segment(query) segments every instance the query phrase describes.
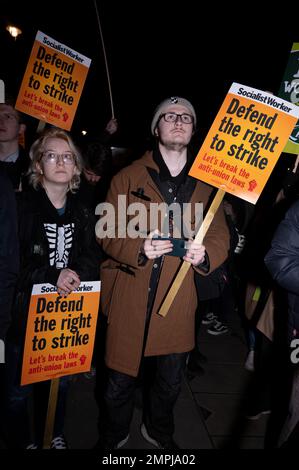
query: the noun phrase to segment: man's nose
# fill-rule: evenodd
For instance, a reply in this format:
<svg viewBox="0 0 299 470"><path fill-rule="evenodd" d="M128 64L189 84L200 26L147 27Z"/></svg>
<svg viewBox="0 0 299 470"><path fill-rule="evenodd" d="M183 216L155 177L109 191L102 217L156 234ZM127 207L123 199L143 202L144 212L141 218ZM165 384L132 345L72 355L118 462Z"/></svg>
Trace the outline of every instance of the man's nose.
<svg viewBox="0 0 299 470"><path fill-rule="evenodd" d="M182 116L180 115L176 115L175 124L176 125L179 123L181 125L183 121L182 120Z"/></svg>

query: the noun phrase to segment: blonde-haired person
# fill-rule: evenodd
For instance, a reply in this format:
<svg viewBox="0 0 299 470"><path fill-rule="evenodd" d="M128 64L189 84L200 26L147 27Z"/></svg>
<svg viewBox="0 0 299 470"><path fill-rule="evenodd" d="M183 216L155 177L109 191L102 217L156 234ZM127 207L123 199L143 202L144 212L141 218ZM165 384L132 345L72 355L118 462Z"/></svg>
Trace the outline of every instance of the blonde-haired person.
<svg viewBox="0 0 299 470"><path fill-rule="evenodd" d="M83 167L83 163L80 151L76 146L68 133L58 128L51 128L42 134L33 144L29 153L31 160L31 165L29 169L30 177L29 175L29 180L34 189L38 189L39 184L45 187L46 182L44 177L43 168L44 164L48 162L49 158L44 155L52 151L51 146L60 146L65 153L70 158L66 158L66 168L72 170L72 176L67 185L67 189L74 193L79 187L80 181L80 177ZM70 163L74 163L71 167Z"/></svg>
<svg viewBox="0 0 299 470"><path fill-rule="evenodd" d="M90 281L99 279L100 252L95 239L95 222L93 214L86 207L82 205L74 193L79 184L82 167L80 154L68 133L59 129L51 128L41 135L34 143L31 148L30 182L34 189L20 194L18 204L21 265L14 306L12 324L8 337L7 359L9 374L7 378L8 394L6 423L7 445L11 448L38 448L42 445L47 398L39 400L46 395L44 391L46 382L20 387L20 369L29 301L33 284L42 283L52 283L60 295L66 296L78 287L81 281ZM60 385L52 447L62 449L67 448L63 433L63 428L69 376L65 376L60 381ZM34 395L41 403L33 402L38 411L34 417L35 435L31 436L29 431L28 400L33 388L39 389Z"/></svg>

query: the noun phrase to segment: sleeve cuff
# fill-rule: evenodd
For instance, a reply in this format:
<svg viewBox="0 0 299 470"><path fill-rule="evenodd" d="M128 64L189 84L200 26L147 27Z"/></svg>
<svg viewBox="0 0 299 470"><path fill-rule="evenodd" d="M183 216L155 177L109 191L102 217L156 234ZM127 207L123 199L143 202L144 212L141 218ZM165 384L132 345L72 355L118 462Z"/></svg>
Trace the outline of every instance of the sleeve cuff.
<svg viewBox="0 0 299 470"><path fill-rule="evenodd" d="M208 273L210 269L210 262L209 257L207 253L207 251L205 254L204 261L195 267L197 268L204 272L204 273Z"/></svg>

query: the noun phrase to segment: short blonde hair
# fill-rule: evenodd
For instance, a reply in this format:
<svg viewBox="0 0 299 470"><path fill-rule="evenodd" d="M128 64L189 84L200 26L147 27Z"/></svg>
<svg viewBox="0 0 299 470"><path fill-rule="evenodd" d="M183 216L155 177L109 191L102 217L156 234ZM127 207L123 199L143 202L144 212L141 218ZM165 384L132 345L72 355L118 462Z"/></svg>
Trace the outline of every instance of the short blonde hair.
<svg viewBox="0 0 299 470"><path fill-rule="evenodd" d="M41 186L42 177L41 172L37 169L37 165L41 160L42 156L44 152L47 140L51 138L55 138L63 140L67 142L74 156L75 162L75 166L77 167L79 174L75 174L69 184L69 189L72 193L79 187L80 181L80 173L82 172L83 164L81 153L74 143L69 133L63 130L58 128L52 127L43 132L40 136L32 145L30 149L29 154L31 159L31 163L29 169L29 182L36 190L40 184Z"/></svg>

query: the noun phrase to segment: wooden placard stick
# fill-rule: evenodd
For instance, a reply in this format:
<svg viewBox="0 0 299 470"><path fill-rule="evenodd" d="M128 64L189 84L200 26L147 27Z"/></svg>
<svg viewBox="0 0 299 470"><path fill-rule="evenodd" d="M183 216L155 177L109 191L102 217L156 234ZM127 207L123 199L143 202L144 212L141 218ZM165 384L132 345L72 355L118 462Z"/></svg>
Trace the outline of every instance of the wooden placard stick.
<svg viewBox="0 0 299 470"><path fill-rule="evenodd" d="M296 158L296 159L293 170L291 171L294 173L298 172L297 171L297 169L299 162L299 153Z"/></svg>
<svg viewBox="0 0 299 470"><path fill-rule="evenodd" d="M46 418L45 429L43 447L43 449L50 449L53 433L55 418L57 403L58 392L59 386L59 378L51 379L51 383L48 403L47 416Z"/></svg>
<svg viewBox="0 0 299 470"><path fill-rule="evenodd" d="M46 123L45 121L39 120L39 123L37 129L37 134L39 134L44 130Z"/></svg>
<svg viewBox="0 0 299 470"><path fill-rule="evenodd" d="M103 51L105 65L109 91L110 102L112 115L113 120L115 117L113 101L111 83L109 70L106 52L101 24L96 0L94 0L94 3L99 29L101 40L102 47Z"/></svg>
<svg viewBox="0 0 299 470"><path fill-rule="evenodd" d="M179 289L191 265L189 262L184 261L181 266L159 310L158 314L164 317L166 316ZM202 226L199 230L195 237L195 241L196 241L201 243L204 238L217 211L220 205L225 194L225 191L219 188L206 215L203 221Z"/></svg>

